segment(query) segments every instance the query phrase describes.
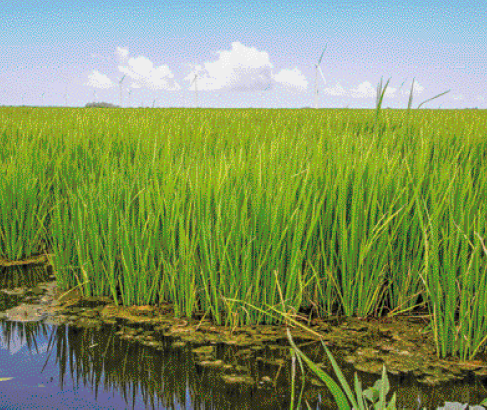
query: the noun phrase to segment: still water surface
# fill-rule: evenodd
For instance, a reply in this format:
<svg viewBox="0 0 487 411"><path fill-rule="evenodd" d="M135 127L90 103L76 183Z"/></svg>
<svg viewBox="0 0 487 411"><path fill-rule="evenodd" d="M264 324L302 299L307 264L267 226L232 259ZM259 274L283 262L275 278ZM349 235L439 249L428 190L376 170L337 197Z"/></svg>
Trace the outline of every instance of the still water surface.
<svg viewBox="0 0 487 411"><path fill-rule="evenodd" d="M286 342L280 344L283 349L267 347L257 355L271 361L285 357L284 365L264 363L253 358L244 362L236 360L235 352L240 348L220 344L216 346L216 358L243 366L256 381L254 385L230 385L223 382L221 370L202 367L196 363L192 349L197 346L173 347L174 339L160 335L154 335L164 343L163 351L120 339L116 334L116 326L106 325L99 329L82 329L54 324L48 319L42 321L26 323L0 320L0 377L12 377L7 381L0 381L0 409L289 409L291 394L291 361L285 348ZM389 374L391 392L397 392L397 405L399 409L418 409L417 396L421 398L423 408L435 409L447 401L457 401L477 404L487 396L487 390L483 382L476 377L468 381L450 383L435 387L419 384L412 376L402 378ZM310 382L313 375L307 371L301 408L307 409L306 399L311 409L333 409L335 404L326 388L313 386ZM303 352L316 362L327 362L321 343L302 346ZM20 304L20 297L0 293L0 312ZM370 387L379 377L375 375L357 372L364 388ZM336 358L348 382L353 383L354 368ZM38 282L48 281L48 274L30 278L31 286ZM296 394L301 390L301 372L297 371ZM324 370L335 378L331 367ZM262 377L269 377L273 382L263 382Z"/></svg>
<svg viewBox="0 0 487 411"><path fill-rule="evenodd" d="M0 408L7 409L211 409L272 409L289 407L289 391L283 383L287 378L281 378L277 388L252 388L245 386L227 386L218 380L218 372L204 369L195 364L192 352L186 348L172 349L168 340L163 353L138 344L121 340L115 335L115 326L108 326L101 330L79 330L71 327L42 324L28 324L2 321L0 326L2 337L0 348L0 377L13 377L12 380L0 382ZM217 347L217 357L225 358L224 347Z"/></svg>

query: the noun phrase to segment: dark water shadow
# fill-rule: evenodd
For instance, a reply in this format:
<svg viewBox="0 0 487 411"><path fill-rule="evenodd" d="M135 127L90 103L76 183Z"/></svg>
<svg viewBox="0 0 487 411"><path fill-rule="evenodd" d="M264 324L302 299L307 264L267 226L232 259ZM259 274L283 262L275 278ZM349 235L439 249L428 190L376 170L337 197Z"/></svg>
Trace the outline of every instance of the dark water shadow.
<svg viewBox="0 0 487 411"><path fill-rule="evenodd" d="M0 381L0 408L13 409L244 409L289 409L291 394L291 358L286 340L277 342L243 358L239 354L243 347L218 344L214 345L214 358L232 366L232 372L248 375L254 380L254 384L227 384L221 377L226 374L223 369L200 366L192 349L199 346L190 344L176 348L174 339L155 332L151 335L162 344L158 349L120 338L116 334L119 326L106 324L97 328L79 328L63 325L56 325L43 321L32 323L9 322L0 320L0 377L13 377L7 381ZM478 405L487 395L487 390L483 382L477 377L433 387L418 383L413 376L399 377L389 374L391 392L397 392L397 408L402 409L418 409L417 398L421 397L422 408L436 409L448 400ZM314 376L307 368L302 407L307 410L306 399L312 409L335 409L335 404L327 388L313 385ZM321 344L296 340L303 352L317 363L323 363L323 370L337 381ZM354 368L341 360L333 349L331 350L348 382L353 386ZM2 294L0 311L19 303L19 296ZM364 388L371 386L380 377L372 374L357 372ZM46 273L25 283L32 287L39 281L45 281L50 274ZM297 365L296 392L298 396L301 388L301 373ZM11 279L13 287L22 286Z"/></svg>

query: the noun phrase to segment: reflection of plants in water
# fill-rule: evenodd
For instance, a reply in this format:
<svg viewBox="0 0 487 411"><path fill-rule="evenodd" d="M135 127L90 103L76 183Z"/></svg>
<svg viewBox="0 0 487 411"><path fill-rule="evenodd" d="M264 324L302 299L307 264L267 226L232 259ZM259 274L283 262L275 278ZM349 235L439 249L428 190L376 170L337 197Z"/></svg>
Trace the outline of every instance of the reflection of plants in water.
<svg viewBox="0 0 487 411"><path fill-rule="evenodd" d="M304 360L311 369L330 390L340 410L350 409L350 402L354 409L369 409L365 399L373 404L374 409L379 409L396 410L396 392L387 403L386 396L390 388L385 365L383 367L382 378L376 381L374 386L363 391L362 385L355 372L354 379L355 398L350 387L333 357L328 349L322 341L323 346L343 389L343 390L336 384L334 380L316 365L303 353L299 349L294 342L288 328L287 331L288 339L292 347L291 351L298 356L299 361ZM444 407L436 408L445 410L466 409L467 404L463 404L456 402L445 402ZM475 406L474 408L470 407L470 409L486 410L481 406ZM294 395L292 395L291 409L294 402ZM487 398L480 404L487 405ZM294 385L293 383L292 394L294 394ZM300 397L298 405L299 409L301 399ZM420 405L420 401L418 396L418 405Z"/></svg>
<svg viewBox="0 0 487 411"><path fill-rule="evenodd" d="M39 350L37 344L37 340L41 334L46 337L48 336L47 327L44 323L24 323L4 321L1 322L2 336L2 340L6 342L7 350L11 350L11 344L16 338L15 345L18 346L23 346L25 341L30 352L32 352L32 348L35 347L36 353L39 354ZM50 334L47 352L49 352L54 333L53 330ZM15 377L0 377L0 381L5 381L13 379ZM47 365L47 359L43 368Z"/></svg>
<svg viewBox="0 0 487 411"><path fill-rule="evenodd" d="M30 352L35 348L38 355L39 353L37 344L37 340L41 335L47 338L48 334L48 328L44 323L40 322L36 323L32 322L27 323L6 321L1 321L2 339L5 343L9 351L11 350L13 343L17 347L22 346L26 344Z"/></svg>
<svg viewBox="0 0 487 411"><path fill-rule="evenodd" d="M324 382L331 392L340 410L341 409L350 409L350 402L354 409L368 409L367 404L363 401L366 399L374 403L374 409L396 409L396 394L394 393L390 401L386 402L386 395L389 390L389 383L386 372L385 365L383 367L382 380L377 380L372 388L362 391L362 386L360 381L357 377L357 373L355 373L355 389L356 399L354 396L348 384L333 357L326 346L322 343L327 355L331 362L341 384L343 388L343 392L333 379L312 362L295 344L288 329L287 328L288 339L292 347L292 351L297 354L300 361L304 360L314 373Z"/></svg>
<svg viewBox="0 0 487 411"><path fill-rule="evenodd" d="M78 381L81 377L84 384L89 384L94 388L96 396L103 371L104 375L103 385L105 389L120 390L125 401L134 404L138 386L140 387L145 401L152 396L146 392L148 385L156 391L163 392L162 386L154 387L154 380L153 375L157 375L157 371L153 367L153 363L142 360L141 350L127 342L114 338L112 329L109 333L100 331L94 332L88 329L68 328L66 335L63 331L64 338L58 343L57 354L60 365L60 374L61 388L67 371L66 364L70 366L69 372L73 381Z"/></svg>
<svg viewBox="0 0 487 411"><path fill-rule="evenodd" d="M196 364L198 360L190 350L186 349L181 350L170 347L172 340L156 338L158 348L148 347L128 340L130 336L133 341L145 333L153 334L142 325L136 330L130 327L123 327L123 338L118 338L115 332L117 328L105 325L100 328L93 329L62 326L53 326L52 331L47 330L49 335L45 363L41 372L55 361L59 368L59 387L62 391L69 386L83 386L90 387L95 397L99 391L117 392L129 406L135 407L135 400L143 402L146 408L183 408L230 409L234 408L255 409L257 404L270 401L273 408L285 408L287 401L283 398L244 395L236 396L228 394L234 390L219 379L221 370L201 367ZM25 327L25 324L7 323L11 339L16 327L21 330L38 328L38 337L44 328L38 324L27 324L35 327ZM238 386L238 391L254 390L254 387ZM286 387L278 388L279 394L284 394ZM227 352L229 358L235 359L234 355ZM31 332L32 340L36 333Z"/></svg>
<svg viewBox="0 0 487 411"><path fill-rule="evenodd" d="M34 266L14 267L16 266L8 267L0 266L0 289L11 289L19 287L25 287L29 288L35 286L40 282L47 281L49 276L49 272L45 265L32 265Z"/></svg>
<svg viewBox="0 0 487 411"><path fill-rule="evenodd" d="M9 267L4 267L0 266L0 290L0 311L4 311L15 307L21 304L29 289L32 288L32 292L36 294L43 293L43 290L38 287L36 287L39 283L49 281L50 269L45 266L33 265L35 266Z"/></svg>
<svg viewBox="0 0 487 411"><path fill-rule="evenodd" d="M0 377L0 381L7 381L13 379L13 377Z"/></svg>
<svg viewBox="0 0 487 411"><path fill-rule="evenodd" d="M195 370L193 354L188 350L174 350L169 347L171 341L162 341L163 345L160 352L152 348L118 338L114 334L116 329L108 326L101 329L79 329L70 327L62 329L63 338L58 342L57 355L60 366L60 382L63 383L65 375L69 372L73 381L80 381L91 386L96 394L101 389L112 391L119 391L128 406L135 407L136 396L140 395L146 408L186 408L227 409L234 408L233 399L222 393L215 392L215 371L204 369ZM251 398L246 396L240 403L243 408L253 409ZM192 404L187 403L188 392L191 392ZM57 334L61 333L59 326Z"/></svg>
<svg viewBox="0 0 487 411"><path fill-rule="evenodd" d="M383 364L382 378L376 381L374 386L362 391L362 385L355 372L354 379L355 398L350 387L332 355L321 338L322 345L343 388L343 390L336 384L334 380L309 359L295 344L289 330L289 322L314 335L320 337L318 333L300 323L294 319L295 315L284 312L284 300L280 291L283 311L280 311L273 307L269 307L268 315L271 310L284 319L287 331L287 336L292 348L290 348L293 357L292 370L291 409L294 409L295 391L294 393L295 369L295 356L297 355L304 379L304 369L302 363L303 359L314 373L330 390L340 410L349 409L351 403L354 409L369 409L366 400L373 403L374 409L385 409L392 410L396 409L396 393L393 394L389 402L386 401L386 396L389 391L390 387L386 372L386 368ZM457 409L460 405L464 410L467 405L456 402L445 402L445 406L437 409ZM302 390L297 406L298 410L301 404ZM481 406L475 406L473 409L486 410ZM487 398L482 401L481 405L487 405ZM246 303L251 307L257 310L261 310L259 308ZM309 403L307 403L309 409Z"/></svg>

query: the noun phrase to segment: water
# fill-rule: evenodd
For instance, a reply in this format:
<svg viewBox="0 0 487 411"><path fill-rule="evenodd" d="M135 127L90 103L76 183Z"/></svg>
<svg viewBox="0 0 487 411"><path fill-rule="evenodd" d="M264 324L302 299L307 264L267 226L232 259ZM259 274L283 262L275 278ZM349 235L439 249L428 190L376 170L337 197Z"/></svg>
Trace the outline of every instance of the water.
<svg viewBox="0 0 487 411"><path fill-rule="evenodd" d="M155 338L164 340L163 351L121 339L116 334L117 326L107 325L99 329L82 329L49 323L48 319L34 324L0 320L0 377L13 377L7 381L0 381L0 409L289 409L291 394L291 360L287 357L283 365L271 365L256 360L257 356L268 359L278 359L288 351L266 347L248 360L236 361L236 353L241 347L217 345L215 357L229 364L238 364L246 368L257 383L253 385L228 385L221 378L223 370L206 368L198 365L191 346L174 348L172 339L154 333ZM417 383L412 376L401 378L389 374L391 392L397 392L397 405L399 409L417 409L417 397L421 397L422 407L433 409L443 405L445 401L457 401L477 404L487 396L484 384L477 378L464 382L457 382L431 387ZM307 410L306 399L312 409L333 409L334 402L326 388L318 388L309 383L313 375L308 372L301 407ZM328 363L320 343L301 348L314 361ZM0 312L19 303L19 297L0 293ZM364 388L370 387L379 377L375 375L357 372ZM337 359L344 375L353 388L354 369ZM301 372L297 363L296 396L300 391ZM332 368L324 370L335 379ZM264 376L271 378L271 383L261 381ZM35 281L48 281L45 277Z"/></svg>
<svg viewBox="0 0 487 411"><path fill-rule="evenodd" d="M162 352L117 338L113 325L100 330L79 330L65 326L48 325L43 323L29 324L2 321L0 325L2 340L0 346L0 377L13 377L12 381L1 381L0 408L13 409L123 409L271 409L288 407L288 389L281 385L275 389L225 386L218 378L219 372L205 369L195 364L194 355L189 349L171 349L169 341ZM227 356L220 351L223 358Z"/></svg>

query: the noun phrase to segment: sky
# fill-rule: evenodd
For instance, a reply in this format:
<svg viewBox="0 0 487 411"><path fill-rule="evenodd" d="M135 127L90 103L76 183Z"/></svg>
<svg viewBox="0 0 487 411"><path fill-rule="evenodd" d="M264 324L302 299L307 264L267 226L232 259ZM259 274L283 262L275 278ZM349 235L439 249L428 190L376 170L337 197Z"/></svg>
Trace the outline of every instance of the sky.
<svg viewBox="0 0 487 411"><path fill-rule="evenodd" d="M413 107L441 93L450 92L423 105L424 108L487 108L487 6L485 2L413 1L314 1L222 1L218 2L186 1L129 2L125 0L105 1L0 0L0 105L74 106L81 107L90 102L107 102L128 107L305 108L375 108L378 82L390 79L382 107L406 108L413 81ZM322 52L321 73L316 67Z"/></svg>

